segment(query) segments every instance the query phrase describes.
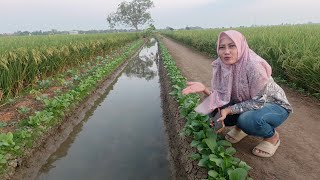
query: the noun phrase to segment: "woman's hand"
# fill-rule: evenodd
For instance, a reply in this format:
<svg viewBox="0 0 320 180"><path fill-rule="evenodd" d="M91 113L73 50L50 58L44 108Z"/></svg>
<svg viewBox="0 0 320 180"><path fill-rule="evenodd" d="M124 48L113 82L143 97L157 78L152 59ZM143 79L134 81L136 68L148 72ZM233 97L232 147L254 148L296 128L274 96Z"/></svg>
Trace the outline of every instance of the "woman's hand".
<svg viewBox="0 0 320 180"><path fill-rule="evenodd" d="M232 108L229 107L225 108L221 110L220 109L219 107L218 111L219 109L218 114L219 112L221 116L218 120L217 118L218 123L219 121L223 121L221 122L222 124L222 128L221 128L217 131L216 132L216 133L220 133L224 130L225 126L224 121L227 115L231 114L231 109ZM213 122L210 122L211 127L215 127L214 126Z"/></svg>
<svg viewBox="0 0 320 180"><path fill-rule="evenodd" d="M231 108L229 107L227 107L223 109L220 111L221 117L216 121L224 121L224 119L225 119L227 115L231 114Z"/></svg>
<svg viewBox="0 0 320 180"><path fill-rule="evenodd" d="M192 93L194 93L203 92L206 88L202 83L198 82L187 82L187 84L186 82L187 86L186 88L182 90L182 94L185 95Z"/></svg>

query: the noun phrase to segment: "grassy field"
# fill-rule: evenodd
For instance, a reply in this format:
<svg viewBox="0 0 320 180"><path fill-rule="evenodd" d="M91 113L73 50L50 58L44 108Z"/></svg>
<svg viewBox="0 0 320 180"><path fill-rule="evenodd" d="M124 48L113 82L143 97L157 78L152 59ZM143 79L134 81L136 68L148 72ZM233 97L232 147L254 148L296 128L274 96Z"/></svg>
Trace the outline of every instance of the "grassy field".
<svg viewBox="0 0 320 180"><path fill-rule="evenodd" d="M273 69L273 75L297 88L298 90L305 91L318 97L320 97L320 48L320 25L298 25L294 26L271 26L261 27L239 28L234 28L243 33L248 41L249 47L262 57L267 60ZM161 32L165 35L191 46L200 51L208 54L213 57L217 57L216 50L216 42L218 34L225 29L212 29L208 30L195 30L171 31Z"/></svg>

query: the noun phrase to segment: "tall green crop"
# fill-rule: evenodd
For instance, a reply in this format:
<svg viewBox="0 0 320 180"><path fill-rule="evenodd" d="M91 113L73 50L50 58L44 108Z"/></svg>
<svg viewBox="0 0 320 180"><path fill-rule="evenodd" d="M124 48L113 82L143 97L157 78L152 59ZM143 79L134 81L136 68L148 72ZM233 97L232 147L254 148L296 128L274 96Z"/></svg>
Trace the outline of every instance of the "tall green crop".
<svg viewBox="0 0 320 180"><path fill-rule="evenodd" d="M102 55L114 49L122 46L139 38L138 34L134 33L121 33L117 34L108 34L86 35L69 35L18 37L0 37L0 93L5 97L14 96L24 88L31 85L37 81L51 75L64 71L70 67L79 65L93 58L97 55Z"/></svg>

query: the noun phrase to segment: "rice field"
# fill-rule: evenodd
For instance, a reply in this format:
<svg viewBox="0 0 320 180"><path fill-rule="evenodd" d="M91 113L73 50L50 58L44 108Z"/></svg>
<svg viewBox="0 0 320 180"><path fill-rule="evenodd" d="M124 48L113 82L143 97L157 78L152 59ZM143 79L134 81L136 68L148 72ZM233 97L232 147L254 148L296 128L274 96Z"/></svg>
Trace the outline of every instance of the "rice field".
<svg viewBox="0 0 320 180"><path fill-rule="evenodd" d="M320 97L320 32L320 25L297 25L293 26L269 26L261 27L239 28L233 28L243 33L246 38L250 48L269 62L273 69L273 75L281 79L286 81L301 90L301 89L319 97ZM213 57L217 57L216 50L216 42L218 34L225 29L212 29L208 30L192 30L170 31L162 32L166 35L190 46Z"/></svg>
<svg viewBox="0 0 320 180"><path fill-rule="evenodd" d="M66 70L70 67L79 65L99 55L103 55L111 51L116 48L120 47L127 43L131 42L138 39L139 35L135 33L117 33L113 34L78 35L60 35L38 36L30 36L16 37L12 36L8 37L0 37L0 101L6 97L17 95L22 89L33 84L41 79Z"/></svg>

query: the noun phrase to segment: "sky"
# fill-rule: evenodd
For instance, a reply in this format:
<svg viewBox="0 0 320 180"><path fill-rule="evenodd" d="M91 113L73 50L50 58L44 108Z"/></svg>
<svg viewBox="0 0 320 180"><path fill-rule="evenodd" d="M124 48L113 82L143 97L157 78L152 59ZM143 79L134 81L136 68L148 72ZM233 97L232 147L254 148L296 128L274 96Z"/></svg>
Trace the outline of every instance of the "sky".
<svg viewBox="0 0 320 180"><path fill-rule="evenodd" d="M157 29L171 27L176 29L194 26L199 26L205 28L232 27L258 25L277 25L283 23L296 24L312 22L315 23L320 23L320 0L153 0L155 7L150 10L151 16L154 21L153 23ZM116 11L118 4L125 0L0 0L0 33L12 33L18 31L35 31L39 30L46 31L53 29L61 31L80 30L103 30L110 29L106 20L107 15Z"/></svg>

